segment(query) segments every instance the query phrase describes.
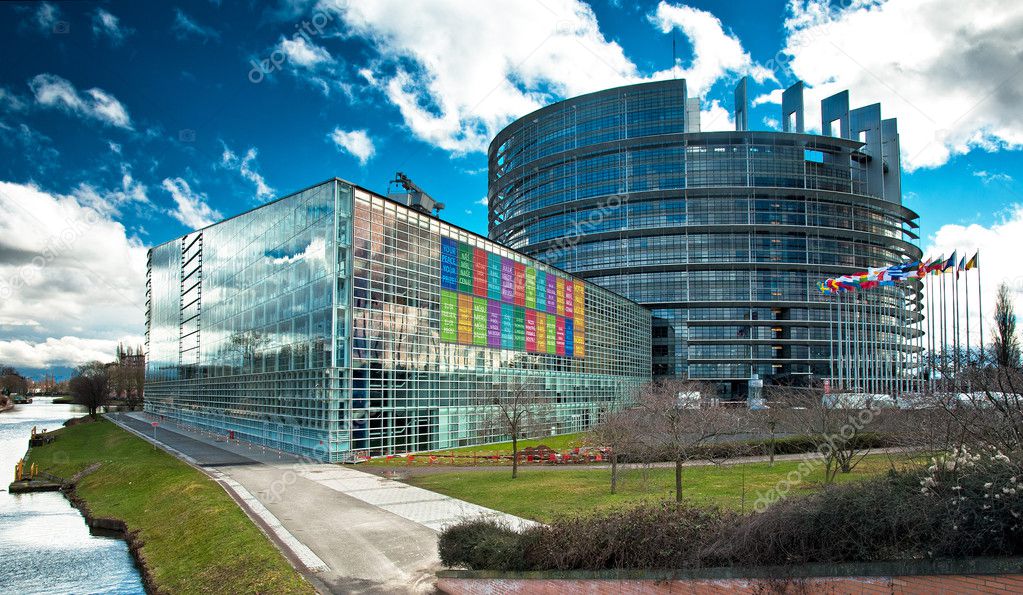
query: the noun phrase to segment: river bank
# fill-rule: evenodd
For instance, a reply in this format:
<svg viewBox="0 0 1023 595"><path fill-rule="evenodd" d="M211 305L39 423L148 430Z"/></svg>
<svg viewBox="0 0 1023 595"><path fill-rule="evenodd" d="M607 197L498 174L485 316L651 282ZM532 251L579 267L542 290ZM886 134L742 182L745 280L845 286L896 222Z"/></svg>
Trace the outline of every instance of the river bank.
<svg viewBox="0 0 1023 595"><path fill-rule="evenodd" d="M101 418L95 422L77 424L57 431L55 442L31 449L31 459L44 471L66 478L88 469L92 470L77 477L68 495L92 526L122 532L136 558L149 592L186 593L313 593L313 589L216 483L195 469Z"/></svg>
<svg viewBox="0 0 1023 595"><path fill-rule="evenodd" d="M33 428L38 431L59 428L65 420L82 415L85 410L79 406L53 404L49 397L39 397L31 404L20 405L0 415L0 576L4 577L0 592L32 594L55 593L107 593L123 595L137 595L145 592L141 577L125 541L91 531L81 513L59 492L14 494L7 491L8 483L14 479L15 465L25 454Z"/></svg>

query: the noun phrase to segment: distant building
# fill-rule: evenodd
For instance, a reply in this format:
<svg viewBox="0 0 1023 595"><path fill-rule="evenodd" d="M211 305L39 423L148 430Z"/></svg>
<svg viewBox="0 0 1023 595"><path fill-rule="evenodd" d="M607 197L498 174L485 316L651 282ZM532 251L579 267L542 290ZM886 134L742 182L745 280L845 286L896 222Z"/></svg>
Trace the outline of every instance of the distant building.
<svg viewBox="0 0 1023 595"><path fill-rule="evenodd" d="M802 82L784 91L782 101L782 131L750 131L747 80L743 79L735 91L735 131L701 132L698 99L687 97L685 80L653 82L610 89L561 101L524 116L501 131L489 146L489 238L638 302L652 309L652 371L655 376L680 376L717 383L723 395L741 396L754 374L770 383L804 384L811 377L834 378L831 304L817 291L816 282L830 277L921 258L916 244L917 214L902 204L899 141L895 119L882 119L879 103L851 110L847 91L825 99L821 105L823 135L805 132ZM920 319L918 289L908 286L872 292L859 306L862 352L842 354L876 377L896 369L895 362L914 350L912 324ZM862 389L872 378L855 379Z"/></svg>
<svg viewBox="0 0 1023 595"><path fill-rule="evenodd" d="M426 196L412 185L406 205L335 178L151 249L148 263L146 411L278 449L333 461L344 459L354 451L376 454L476 445L505 438L503 429L488 422L494 410L488 395L499 396L527 378L551 407L550 433L580 431L597 422L602 413L625 402L650 376L650 313L638 304L430 215Z"/></svg>

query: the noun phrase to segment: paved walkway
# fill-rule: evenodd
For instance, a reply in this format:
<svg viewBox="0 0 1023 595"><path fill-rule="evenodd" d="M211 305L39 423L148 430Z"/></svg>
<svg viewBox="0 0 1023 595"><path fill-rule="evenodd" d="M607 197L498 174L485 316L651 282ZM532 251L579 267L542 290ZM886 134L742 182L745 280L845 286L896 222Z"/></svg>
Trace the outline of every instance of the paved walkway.
<svg viewBox="0 0 1023 595"><path fill-rule="evenodd" d="M167 425L151 426L151 417L143 413L109 414L110 419L196 466L220 483L290 559L322 591L350 593L401 593L432 592L439 561L437 550L438 530L459 519L483 516L501 519L517 528L532 522L382 477L330 464L304 461L297 457L239 443L229 443L216 436Z"/></svg>

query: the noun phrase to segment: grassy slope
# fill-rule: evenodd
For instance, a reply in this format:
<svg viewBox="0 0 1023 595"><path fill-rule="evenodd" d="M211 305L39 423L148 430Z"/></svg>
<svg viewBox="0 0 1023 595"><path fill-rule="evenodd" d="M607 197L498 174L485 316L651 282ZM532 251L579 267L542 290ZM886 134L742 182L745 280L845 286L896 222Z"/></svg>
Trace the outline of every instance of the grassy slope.
<svg viewBox="0 0 1023 595"><path fill-rule="evenodd" d="M442 457L453 453L457 456L467 457L475 453L482 457L495 454L499 452L510 456L512 449L511 441L476 446L462 447L424 453L417 453L413 464L427 464L429 455L433 454ZM555 450L567 450L584 444L586 433L574 433L548 437L518 440L519 449L544 445ZM407 464L405 460L392 459L391 462L379 457L362 464L377 466L394 466ZM455 459L461 464L472 464L470 459ZM477 464L488 464L483 460L479 460ZM510 465L510 461L506 461L502 464Z"/></svg>
<svg viewBox="0 0 1023 595"><path fill-rule="evenodd" d="M508 469L455 473L442 473L413 476L408 483L519 516L546 522L556 516L581 513L627 505L674 498L674 468L654 468L647 470L646 479L642 470L632 469L622 472L617 495L609 494L610 471L597 469L548 470L527 468L520 470L520 477L513 480ZM797 470L799 463L795 461L778 461L772 469L767 463L754 463L743 465L686 467L683 474L683 496L693 504L717 506L739 510L743 509L743 483L745 483L745 510L750 511L760 492L766 493L788 474ZM888 471L894 462L884 455L871 455L864 459L851 474L837 476L839 481L849 481ZM787 494L794 495L821 488L824 473L818 468L797 485L791 488ZM907 461L894 461L897 466L907 465Z"/></svg>
<svg viewBox="0 0 1023 595"><path fill-rule="evenodd" d="M58 439L49 445L32 449L31 460L38 463L41 469L67 478L98 460L102 465L78 484L77 491L96 516L117 518L126 522L130 530L138 530L144 543L142 552L160 590L175 593L313 593L313 589L291 566L221 487L200 472L105 420L60 429Z"/></svg>

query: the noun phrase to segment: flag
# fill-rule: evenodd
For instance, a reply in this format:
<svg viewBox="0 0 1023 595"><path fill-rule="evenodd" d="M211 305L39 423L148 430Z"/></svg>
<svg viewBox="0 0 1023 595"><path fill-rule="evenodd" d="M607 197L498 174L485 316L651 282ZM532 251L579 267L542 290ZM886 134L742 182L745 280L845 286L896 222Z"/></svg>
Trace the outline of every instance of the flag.
<svg viewBox="0 0 1023 595"><path fill-rule="evenodd" d="M966 264L966 260L965 255L960 261L960 262L955 272L956 276L957 280L960 272L966 270L965 268Z"/></svg>
<svg viewBox="0 0 1023 595"><path fill-rule="evenodd" d="M943 264L944 260L943 255L933 260L928 264L927 268L927 272L937 274L941 272L941 268Z"/></svg>
<svg viewBox="0 0 1023 595"><path fill-rule="evenodd" d="M967 262L965 266L965 270L970 270L974 268L979 268L979 249L972 258Z"/></svg>
<svg viewBox="0 0 1023 595"><path fill-rule="evenodd" d="M957 254L955 250L950 257L944 264L941 269L942 274L947 271L951 268L955 266L956 262Z"/></svg>

